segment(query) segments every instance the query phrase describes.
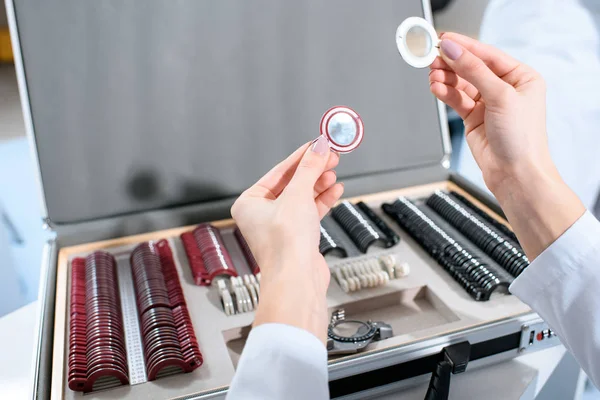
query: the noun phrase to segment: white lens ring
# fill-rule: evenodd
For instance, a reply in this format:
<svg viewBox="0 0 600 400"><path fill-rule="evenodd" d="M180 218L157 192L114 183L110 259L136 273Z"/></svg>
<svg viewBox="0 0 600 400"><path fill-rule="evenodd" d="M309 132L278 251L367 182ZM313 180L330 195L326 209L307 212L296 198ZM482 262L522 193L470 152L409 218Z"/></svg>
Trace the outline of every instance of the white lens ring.
<svg viewBox="0 0 600 400"><path fill-rule="evenodd" d="M424 19L419 17L409 17L401 23L396 32L396 44L402 58L410 65L415 68L425 68L432 64L439 54L438 48L439 40L436 31L430 23ZM423 56L418 56L411 52L408 46L407 41L408 32L414 28L420 28L424 30L428 36L430 47L429 52Z"/></svg>

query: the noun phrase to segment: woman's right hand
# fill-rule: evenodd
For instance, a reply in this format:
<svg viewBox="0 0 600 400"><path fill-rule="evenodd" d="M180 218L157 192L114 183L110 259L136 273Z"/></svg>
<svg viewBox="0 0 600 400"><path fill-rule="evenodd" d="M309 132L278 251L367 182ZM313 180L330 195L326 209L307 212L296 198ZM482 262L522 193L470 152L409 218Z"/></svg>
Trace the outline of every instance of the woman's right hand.
<svg viewBox="0 0 600 400"><path fill-rule="evenodd" d="M541 76L534 70L493 47L456 33L443 33L440 44L441 56L431 65L430 88L434 95L454 109L464 121L466 140L481 171L485 182L501 204L530 259L538 255L582 215L585 209L580 201L562 180L551 158L547 142L545 84Z"/></svg>
<svg viewBox="0 0 600 400"><path fill-rule="evenodd" d="M441 35L441 56L431 65L430 88L433 94L454 109L464 120L466 138L473 155L481 170L487 186L494 193L509 180L517 179L522 171L533 172L556 171L550 158L546 135L545 94L545 84L542 78L536 71L494 48L462 35L451 33Z"/></svg>

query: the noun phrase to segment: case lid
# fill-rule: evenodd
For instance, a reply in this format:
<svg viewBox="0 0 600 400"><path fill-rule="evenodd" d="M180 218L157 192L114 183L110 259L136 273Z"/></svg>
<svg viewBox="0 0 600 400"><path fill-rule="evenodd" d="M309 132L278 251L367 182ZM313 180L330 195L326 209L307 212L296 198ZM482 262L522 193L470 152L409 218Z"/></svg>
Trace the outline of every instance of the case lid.
<svg viewBox="0 0 600 400"><path fill-rule="evenodd" d="M18 33L17 68L20 72L24 107L38 158L47 218L56 224L68 224L141 211L235 197L301 144L318 136L320 116L333 105L348 105L357 111L364 121L365 135L361 147L351 154L343 156L337 174L343 179L388 177L375 185L384 187L392 172L440 164L449 149L442 109L429 91L427 70L412 69L403 61L396 48L395 31L401 21L410 16L430 17L428 1L301 0L297 1L251 0L161 1L23 1L13 2Z"/></svg>

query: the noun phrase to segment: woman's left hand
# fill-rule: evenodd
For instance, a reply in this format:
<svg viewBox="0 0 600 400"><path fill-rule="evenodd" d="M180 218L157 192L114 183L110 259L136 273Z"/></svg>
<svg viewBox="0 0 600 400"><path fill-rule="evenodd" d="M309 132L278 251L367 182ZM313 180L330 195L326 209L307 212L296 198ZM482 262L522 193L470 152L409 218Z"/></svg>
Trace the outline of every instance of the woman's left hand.
<svg viewBox="0 0 600 400"><path fill-rule="evenodd" d="M231 213L247 242L261 269L261 297L255 320L255 325L271 322L290 324L310 331L325 342L327 321L326 292L330 279L328 266L318 249L320 237L320 220L340 198L343 193L343 185L336 182L335 168L339 161L339 155L330 151L326 138L320 137L311 144L306 144L274 168L240 196L231 209Z"/></svg>

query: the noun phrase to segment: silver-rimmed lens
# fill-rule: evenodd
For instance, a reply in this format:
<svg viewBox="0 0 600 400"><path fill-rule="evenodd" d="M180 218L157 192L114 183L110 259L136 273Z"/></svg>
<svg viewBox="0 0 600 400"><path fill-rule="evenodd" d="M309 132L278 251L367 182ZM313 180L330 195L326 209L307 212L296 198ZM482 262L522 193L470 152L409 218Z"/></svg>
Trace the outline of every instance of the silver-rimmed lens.
<svg viewBox="0 0 600 400"><path fill-rule="evenodd" d="M360 321L339 321L332 327L332 331L335 335L346 338L351 338L357 336L361 336L366 334L370 331L371 327L367 323Z"/></svg>

